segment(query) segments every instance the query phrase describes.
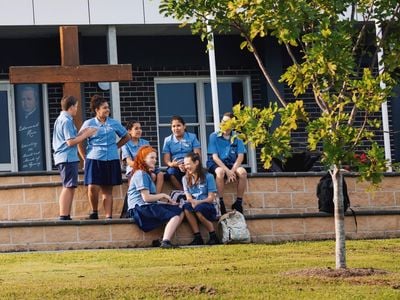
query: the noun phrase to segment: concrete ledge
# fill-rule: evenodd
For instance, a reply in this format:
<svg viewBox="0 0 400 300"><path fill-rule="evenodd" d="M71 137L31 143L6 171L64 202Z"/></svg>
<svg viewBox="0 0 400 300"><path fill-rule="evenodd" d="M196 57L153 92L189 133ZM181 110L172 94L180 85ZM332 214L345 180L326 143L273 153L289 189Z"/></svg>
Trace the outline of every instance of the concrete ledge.
<svg viewBox="0 0 400 300"><path fill-rule="evenodd" d="M277 219L298 218L302 218L333 217L333 215L328 213L322 212L317 212L313 213L304 213L282 214L262 214L245 216L246 220L272 219ZM380 210L382 211L374 210L367 210L363 211L354 211L356 216L375 216L396 215L400 215L400 210ZM344 216L353 216L352 212L347 211Z"/></svg>
<svg viewBox="0 0 400 300"><path fill-rule="evenodd" d="M118 219L117 219L79 220L64 221L56 220L36 220L14 221L0 221L0 228L25 227L52 226L76 226L99 225L128 224L135 224L134 220L129 218L122 218ZM333 218L332 214L321 212L317 212L315 213L303 213L281 214L267 214L249 215L245 216L245 220L255 220L288 219L322 218ZM355 211L356 216L385 216L400 215L400 210L385 210L381 211L375 210L370 210L368 211ZM353 216L351 212L346 212L345 216L351 217Z"/></svg>
<svg viewBox="0 0 400 300"><path fill-rule="evenodd" d="M136 226L131 219L102 220L44 221L13 221L0 222L0 252L19 251L91 249L110 248L124 248L151 247L152 241L160 238L163 233L163 227L145 233ZM323 240L335 238L334 220L332 216L324 213L305 213L301 214L267 215L248 216L247 223L253 243L275 243L292 241ZM384 238L400 238L400 211L364 211L357 215L358 230L351 216L345 217L346 238L351 239ZM173 239L174 244L185 245L192 241L193 236L189 225L185 221L178 229ZM208 233L202 225L201 232L204 239L208 240Z"/></svg>

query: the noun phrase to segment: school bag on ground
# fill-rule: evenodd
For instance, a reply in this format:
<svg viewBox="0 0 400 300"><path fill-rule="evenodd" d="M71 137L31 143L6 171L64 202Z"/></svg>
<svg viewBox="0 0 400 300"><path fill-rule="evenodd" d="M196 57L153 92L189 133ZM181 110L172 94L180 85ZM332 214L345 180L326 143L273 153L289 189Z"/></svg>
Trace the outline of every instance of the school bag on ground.
<svg viewBox="0 0 400 300"><path fill-rule="evenodd" d="M250 243L251 240L250 235L244 216L238 211L234 210L225 214L220 217L218 224L218 230L220 241L225 244L233 243Z"/></svg>

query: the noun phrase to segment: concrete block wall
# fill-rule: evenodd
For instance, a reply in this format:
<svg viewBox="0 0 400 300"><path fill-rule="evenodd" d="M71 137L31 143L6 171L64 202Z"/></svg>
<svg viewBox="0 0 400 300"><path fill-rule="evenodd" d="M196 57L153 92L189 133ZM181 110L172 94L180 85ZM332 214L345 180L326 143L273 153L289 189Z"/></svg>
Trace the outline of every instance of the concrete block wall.
<svg viewBox="0 0 400 300"><path fill-rule="evenodd" d="M293 177L277 177L268 175L249 178L244 197L244 205L245 215L252 216L263 214L274 214L313 213L318 212L318 201L316 195L316 187L321 176ZM28 176L0 177L0 221L27 220L55 220L58 216L58 200L61 189L59 174L38 176ZM400 210L400 176L392 176L384 178L380 189L374 192L367 192L368 184L357 182L357 177L347 177L346 180L352 208L356 211L383 210ZM76 190L71 216L75 219L83 219L88 215L90 208L87 196L87 188L81 184ZM114 187L113 193L114 197L114 218L118 218L122 207L127 188L126 181L123 185ZM234 201L236 196L235 185L230 183L225 190L224 200L228 208ZM169 193L171 186L167 183L164 187L164 192ZM104 213L100 202L100 216Z"/></svg>
<svg viewBox="0 0 400 300"><path fill-rule="evenodd" d="M83 185L77 190L73 208L73 221L57 221L58 211L58 194L61 190L58 174L50 174L38 176L0 176L0 251L60 250L71 249L140 247L151 246L152 241L162 236L162 228L146 233L142 231L129 219L118 219L127 184L115 188L114 220L84 220L89 210L86 189ZM252 240L256 243L330 239L334 239L334 217L318 212L315 191L320 175L291 177L287 176L274 176L269 174L264 176L250 176L245 195L245 213ZM351 239L400 237L400 176L387 176L383 181L382 188L374 193L365 192L367 185L358 183L354 177L346 178L352 206L357 212L357 229L352 216L345 216L346 236ZM174 242L181 245L186 244L192 239L192 232L185 221L179 228L174 238ZM235 198L235 190L233 185L228 185L224 197L228 208ZM207 240L207 232L202 227L202 235ZM165 192L171 188L166 184Z"/></svg>

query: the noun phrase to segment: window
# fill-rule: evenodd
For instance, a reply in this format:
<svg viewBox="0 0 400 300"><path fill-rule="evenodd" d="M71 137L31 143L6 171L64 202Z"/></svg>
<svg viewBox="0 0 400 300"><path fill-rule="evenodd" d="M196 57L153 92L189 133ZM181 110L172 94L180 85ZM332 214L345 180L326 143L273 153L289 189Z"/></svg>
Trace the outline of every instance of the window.
<svg viewBox="0 0 400 300"><path fill-rule="evenodd" d="M0 111L2 112L2 116L0 119L0 125L2 129L0 132L0 138L2 142L2 147L0 147L0 171L12 171L13 169L12 167L14 159L12 155L11 147L13 143L13 131L10 125L9 127L10 121L11 111L11 98L10 94L9 85L7 84L0 83Z"/></svg>
<svg viewBox="0 0 400 300"><path fill-rule="evenodd" d="M204 166L207 159L207 149L208 137L214 130L214 122L210 80L207 78L155 78L158 132L159 157L160 165L163 166L162 157L162 149L164 138L171 134L170 123L172 115L179 115L185 120L187 131L191 132L196 134L202 146L202 158ZM250 94L250 81L249 77L222 77L218 79L218 96L220 119L225 112L232 111L232 107L240 102L247 105L251 105ZM253 151L248 151L248 156L245 163L246 167L256 165L251 161L254 156Z"/></svg>

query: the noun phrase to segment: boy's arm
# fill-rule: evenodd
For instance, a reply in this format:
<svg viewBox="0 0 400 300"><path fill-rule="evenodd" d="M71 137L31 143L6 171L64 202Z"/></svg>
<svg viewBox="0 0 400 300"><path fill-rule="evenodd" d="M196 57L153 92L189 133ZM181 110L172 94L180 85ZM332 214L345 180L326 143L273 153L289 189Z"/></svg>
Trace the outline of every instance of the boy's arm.
<svg viewBox="0 0 400 300"><path fill-rule="evenodd" d="M74 138L67 140L66 143L69 147L76 145L80 143L89 137L96 133L97 129L93 127L88 127L79 132L79 134Z"/></svg>

